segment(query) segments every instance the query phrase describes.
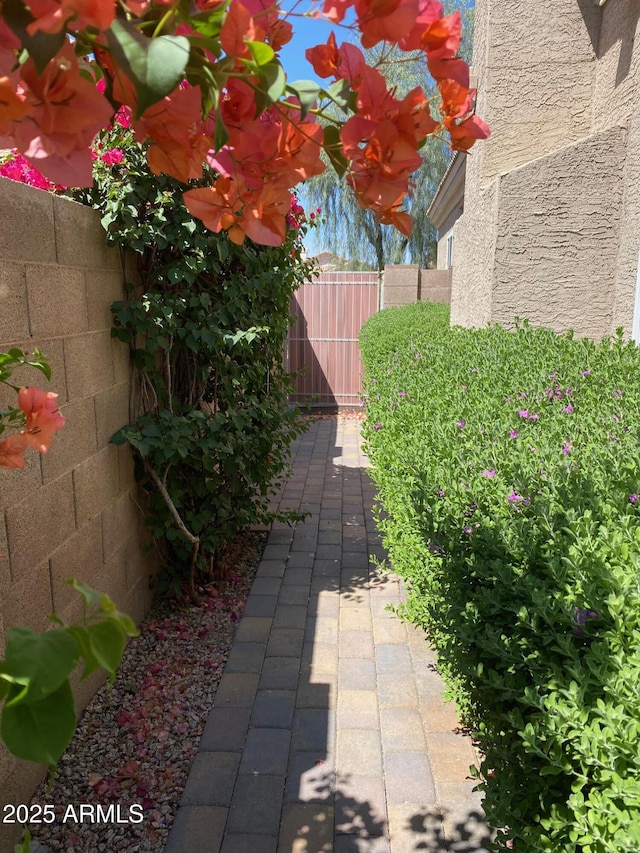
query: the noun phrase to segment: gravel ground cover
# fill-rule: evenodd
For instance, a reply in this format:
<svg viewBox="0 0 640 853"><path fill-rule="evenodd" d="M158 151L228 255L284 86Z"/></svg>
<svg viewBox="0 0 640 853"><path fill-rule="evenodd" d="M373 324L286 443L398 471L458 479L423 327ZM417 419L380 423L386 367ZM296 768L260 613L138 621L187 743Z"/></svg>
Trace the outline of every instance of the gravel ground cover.
<svg viewBox="0 0 640 853"><path fill-rule="evenodd" d="M163 851L209 711L232 644L234 633L257 569L267 536L253 532L241 538L228 553L226 580L203 589L200 606L159 599L140 627L140 636L130 641L113 687L103 686L87 706L72 742L61 759L52 782L42 783L31 803L54 806L56 821L30 827L36 841L33 850L81 853Z"/></svg>

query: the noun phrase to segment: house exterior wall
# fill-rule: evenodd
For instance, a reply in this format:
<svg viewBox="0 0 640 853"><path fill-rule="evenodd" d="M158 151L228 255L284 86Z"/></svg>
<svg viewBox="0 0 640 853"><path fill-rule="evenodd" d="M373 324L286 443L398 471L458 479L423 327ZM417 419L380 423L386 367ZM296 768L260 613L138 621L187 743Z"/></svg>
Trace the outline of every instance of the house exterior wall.
<svg viewBox="0 0 640 853"><path fill-rule="evenodd" d="M63 582L73 576L109 594L123 611L139 621L150 605L149 578L156 566L143 549L146 542L129 446L117 447L109 443L111 435L129 420L129 360L127 347L110 337L111 321L110 303L123 297L123 274L118 250L108 249L97 211L7 179L0 181L0 352L16 346L28 352L37 347L49 356L53 374L50 384L37 370L20 368L13 375L14 384L35 385L59 393L58 404L67 421L44 456L27 450L25 471L0 470L0 553L7 556L0 561L0 658L3 653L6 632L17 624L41 631L50 626L49 613L71 623L82 616L81 598ZM45 769L13 758L0 744L0 784L4 803L27 802ZM104 678L98 674L75 686L77 707L82 710ZM0 385L0 405L16 404L15 392ZM11 827L0 826L0 849L9 849Z"/></svg>
<svg viewBox="0 0 640 853"><path fill-rule="evenodd" d="M617 123L627 128L625 161L622 170L623 195L618 246L618 255L615 270L614 297L610 333L620 326L630 333L632 323L640 245L640 117L637 112L640 99L640 8L635 0L609 0L603 8L595 83L593 117L595 132L608 123Z"/></svg>
<svg viewBox="0 0 640 853"><path fill-rule="evenodd" d="M517 316L561 330L573 327L578 334L598 338L622 325L630 333L640 244L640 122L633 107L640 101L640 38L633 38L639 28L640 8L635 0L610 0L601 8L589 0L564 0L552 9L534 0L517 0L507 5L491 0L477 0L473 67L478 81L478 113L488 121L493 135L472 149L467 166L464 213L456 225L456 252L452 288L452 323L476 327L493 320L510 326Z"/></svg>

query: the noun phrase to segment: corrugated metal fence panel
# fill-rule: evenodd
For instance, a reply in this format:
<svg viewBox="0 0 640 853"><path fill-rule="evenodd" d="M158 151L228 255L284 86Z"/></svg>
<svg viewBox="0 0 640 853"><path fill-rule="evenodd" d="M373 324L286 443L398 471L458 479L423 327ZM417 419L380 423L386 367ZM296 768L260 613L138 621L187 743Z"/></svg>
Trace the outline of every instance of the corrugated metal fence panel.
<svg viewBox="0 0 640 853"><path fill-rule="evenodd" d="M291 302L291 314L297 319L291 329L288 344L288 370L293 373L304 370L297 380L296 391L292 396L293 401L311 402L320 405L358 405L360 400L362 368L357 340L361 328L365 321L378 310L379 296L378 274L374 272L330 272L305 283L294 295Z"/></svg>

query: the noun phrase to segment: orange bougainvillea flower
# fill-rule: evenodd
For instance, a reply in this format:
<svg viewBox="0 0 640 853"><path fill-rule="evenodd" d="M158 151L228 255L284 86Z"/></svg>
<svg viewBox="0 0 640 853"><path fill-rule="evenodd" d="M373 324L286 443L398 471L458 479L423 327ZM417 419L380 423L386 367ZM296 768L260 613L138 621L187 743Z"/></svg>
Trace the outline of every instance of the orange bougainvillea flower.
<svg viewBox="0 0 640 853"><path fill-rule="evenodd" d="M277 156L273 162L265 164L265 171L269 174L276 174L285 186L291 187L304 180L322 173L326 168L321 158L321 148L323 140L323 128L314 120L298 121L299 110L289 110L289 116L280 122L280 131L277 142Z"/></svg>
<svg viewBox="0 0 640 853"><path fill-rule="evenodd" d="M31 386L21 388L18 395L18 405L26 415L26 430L21 433L29 445L43 453L49 448L53 435L64 426L65 419L57 407L57 401L58 395L52 392L46 392L36 387Z"/></svg>
<svg viewBox="0 0 640 853"><path fill-rule="evenodd" d="M354 190L362 207L386 208L395 204L408 190L410 173L416 170L423 161L413 144L402 137L394 123L387 119L379 124L352 116L345 124L341 133L344 153L351 162L347 180ZM364 147L359 146L365 140Z"/></svg>
<svg viewBox="0 0 640 853"><path fill-rule="evenodd" d="M460 44L462 33L462 21L460 12L456 10L454 14L434 20L423 32L421 38L421 47L428 55L429 59L451 58L456 56Z"/></svg>
<svg viewBox="0 0 640 853"><path fill-rule="evenodd" d="M402 51L424 50L421 42L424 31L428 28L436 21L442 18L443 9L441 3L436 0L418 0L418 11L414 22L400 38L398 41L398 45Z"/></svg>
<svg viewBox="0 0 640 853"><path fill-rule="evenodd" d="M220 100L220 111L225 125L228 129L238 127L256 118L255 92L247 82L236 78L230 78Z"/></svg>
<svg viewBox="0 0 640 853"><path fill-rule="evenodd" d="M239 59L252 57L247 42L257 40L257 35L255 21L246 6L238 0L232 0L229 6L227 15L220 31L220 44L228 56Z"/></svg>
<svg viewBox="0 0 640 853"><path fill-rule="evenodd" d="M198 86L188 86L177 89L145 112L139 121L135 122L136 135L141 139L150 139L152 143L147 152L147 161L153 174L168 174L185 183L190 180L202 177L202 164L205 160L211 144L212 127L208 127L201 119L201 92Z"/></svg>
<svg viewBox="0 0 640 853"><path fill-rule="evenodd" d="M450 135L451 139L451 149L455 151L468 151L475 143L479 139L485 139L489 137L490 133L488 125L478 116L474 114L462 120L448 119L444 119L444 124Z"/></svg>
<svg viewBox="0 0 640 853"><path fill-rule="evenodd" d="M11 469L24 469L25 465L23 454L29 445L29 442L24 434L14 434L0 441L0 467Z"/></svg>
<svg viewBox="0 0 640 853"><path fill-rule="evenodd" d="M484 139L489 137L490 131L486 123L479 117L475 115L474 105L476 90L472 90L460 85L455 80L447 80L440 83L439 87L442 99L441 112L444 117L443 123L450 136L452 150L468 151L478 139Z"/></svg>
<svg viewBox="0 0 640 853"><path fill-rule="evenodd" d="M339 55L335 35L332 31L329 36L326 44L317 45L306 50L305 53L306 58L312 66L317 76L321 78L327 78L333 76L337 76Z"/></svg>
<svg viewBox="0 0 640 853"><path fill-rule="evenodd" d="M349 8L354 5L354 0L325 0L323 8L323 16L333 23L340 23L344 18Z"/></svg>
<svg viewBox="0 0 640 853"><path fill-rule="evenodd" d="M364 48L373 47L381 41L396 43L412 29L418 16L419 8L418 0L356 0L355 7L358 18L357 22L361 33L361 42Z"/></svg>
<svg viewBox="0 0 640 853"><path fill-rule="evenodd" d="M239 197L237 183L225 175L217 179L212 186L185 191L183 195L183 200L190 214L203 222L206 228L215 233L226 230L231 241L235 243L242 243L244 239L244 232L236 225L236 215L240 213L242 206L242 202Z"/></svg>
<svg viewBox="0 0 640 853"><path fill-rule="evenodd" d="M257 189L250 190L243 186L242 180L234 180L228 177L219 177L211 187L189 190L183 196L185 204L192 215L202 221L205 226L215 233L226 230L230 240L241 245L246 236L262 245L280 246L286 237L286 218L291 206L291 195L285 185L277 180L267 180Z"/></svg>
<svg viewBox="0 0 640 853"><path fill-rule="evenodd" d="M29 112L31 108L29 104L17 93L15 83L9 76L0 77L0 139L4 137L11 139L15 128L15 124L23 119Z"/></svg>
<svg viewBox="0 0 640 853"><path fill-rule="evenodd" d="M115 0L29 0L29 8L36 21L27 26L27 31L31 36L40 31L51 33L60 32L67 24L73 30L91 27L101 30L107 30L115 18Z"/></svg>
<svg viewBox="0 0 640 853"><path fill-rule="evenodd" d="M403 196L392 205L377 210L377 217L381 224L391 225L407 236L411 236L413 225L413 221L410 215L406 212L399 209L401 202L402 204Z"/></svg>
<svg viewBox="0 0 640 853"><path fill-rule="evenodd" d="M430 74L437 82L448 80L453 80L465 88L469 88L469 68L464 60L456 58L431 58L427 54L427 63Z"/></svg>
<svg viewBox="0 0 640 853"><path fill-rule="evenodd" d="M14 133L16 146L27 159L51 181L69 186L90 186L92 182L92 162L88 146L96 133L111 119L113 108L91 80L81 76L72 45L67 43L47 65L42 75L38 74L32 59L26 61L19 72L26 100L30 107L29 119L19 123Z"/></svg>
<svg viewBox="0 0 640 853"><path fill-rule="evenodd" d="M244 207L241 215L237 221L240 228L248 237L258 244L276 247L282 245L286 235L287 225L286 219L291 207L291 195L286 186L277 181L270 181L265 183L259 192L255 192L243 194Z"/></svg>

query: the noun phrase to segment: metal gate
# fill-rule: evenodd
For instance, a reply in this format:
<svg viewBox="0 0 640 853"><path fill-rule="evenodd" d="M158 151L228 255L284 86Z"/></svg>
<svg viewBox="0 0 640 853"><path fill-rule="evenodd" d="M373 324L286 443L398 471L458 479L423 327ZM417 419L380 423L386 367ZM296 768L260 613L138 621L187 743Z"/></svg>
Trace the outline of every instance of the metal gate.
<svg viewBox="0 0 640 853"><path fill-rule="evenodd" d="M358 405L360 400L362 369L358 344L358 334L365 321L379 310L379 275L375 272L326 272L301 287L293 296L291 302L291 313L295 318L295 324L291 327L286 352L287 369L293 373L303 370L297 379L295 393L291 396L292 401L311 403L319 406Z"/></svg>

